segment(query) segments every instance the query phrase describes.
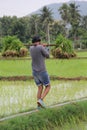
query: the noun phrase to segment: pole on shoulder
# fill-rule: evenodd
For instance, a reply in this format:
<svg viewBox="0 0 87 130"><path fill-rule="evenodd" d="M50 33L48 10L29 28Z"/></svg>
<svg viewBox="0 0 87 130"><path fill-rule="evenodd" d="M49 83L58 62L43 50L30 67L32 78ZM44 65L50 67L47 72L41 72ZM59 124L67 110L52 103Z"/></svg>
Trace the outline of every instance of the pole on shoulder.
<svg viewBox="0 0 87 130"><path fill-rule="evenodd" d="M41 44L41 45L49 47L47 46L58 46L55 44ZM35 45L31 44L24 44L24 46L28 47L33 46Z"/></svg>

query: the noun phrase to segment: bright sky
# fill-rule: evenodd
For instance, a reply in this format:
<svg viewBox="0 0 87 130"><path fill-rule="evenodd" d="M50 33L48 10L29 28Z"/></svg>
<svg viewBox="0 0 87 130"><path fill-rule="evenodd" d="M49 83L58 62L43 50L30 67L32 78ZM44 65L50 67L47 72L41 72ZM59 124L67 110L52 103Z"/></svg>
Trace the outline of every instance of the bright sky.
<svg viewBox="0 0 87 130"><path fill-rule="evenodd" d="M18 17L22 17L28 15L28 14L33 12L37 10L38 9L39 9L44 6L52 3L67 2L71 0L0 0L0 17L7 16L14 16L14 15ZM83 0L86 1L87 1L87 0ZM75 1L77 0L73 0Z"/></svg>

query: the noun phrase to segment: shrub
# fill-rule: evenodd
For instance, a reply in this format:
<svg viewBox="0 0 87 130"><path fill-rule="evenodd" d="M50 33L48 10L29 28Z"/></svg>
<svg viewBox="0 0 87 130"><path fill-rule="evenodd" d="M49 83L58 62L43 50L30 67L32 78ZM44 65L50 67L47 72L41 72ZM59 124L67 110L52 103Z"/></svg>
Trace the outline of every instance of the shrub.
<svg viewBox="0 0 87 130"><path fill-rule="evenodd" d="M26 56L28 51L25 47L24 49L22 42L15 36L7 36L3 38L2 45L3 45L2 50L2 56L6 57L10 57L9 56L11 57L20 56Z"/></svg>
<svg viewBox="0 0 87 130"><path fill-rule="evenodd" d="M7 51L8 50L14 50L19 51L20 49L23 45L21 41L15 36L7 36L3 38L2 42L3 48L3 52Z"/></svg>
<svg viewBox="0 0 87 130"><path fill-rule="evenodd" d="M67 39L61 35L59 35L56 40L56 46L52 51L52 55L56 58L68 58L76 56L75 52L73 51L72 42L68 39Z"/></svg>

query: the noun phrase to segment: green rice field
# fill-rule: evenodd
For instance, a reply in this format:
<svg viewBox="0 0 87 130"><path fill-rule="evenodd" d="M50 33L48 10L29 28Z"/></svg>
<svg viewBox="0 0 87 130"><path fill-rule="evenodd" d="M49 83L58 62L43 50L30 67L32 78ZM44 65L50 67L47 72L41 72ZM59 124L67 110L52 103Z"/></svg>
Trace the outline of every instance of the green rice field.
<svg viewBox="0 0 87 130"><path fill-rule="evenodd" d="M87 57L87 49L86 51L82 50L83 51L77 51L76 53L78 58L79 57Z"/></svg>
<svg viewBox="0 0 87 130"><path fill-rule="evenodd" d="M37 107L37 102L36 98L37 88L33 81L25 81L27 82L21 81L10 81L12 82L6 81L0 81L0 118L5 116L20 112L27 111L34 109ZM87 96L87 81L51 81L51 88L50 92L47 96L44 101L46 105L47 106L48 106L59 103L67 101L69 101L85 97Z"/></svg>
<svg viewBox="0 0 87 130"><path fill-rule="evenodd" d="M71 59L65 60L53 59L50 59L46 60L46 67L49 74L50 75L64 77L78 77L82 76L87 77L87 60L85 59ZM0 76L30 76L32 75L31 64L31 60L0 60Z"/></svg>
<svg viewBox="0 0 87 130"><path fill-rule="evenodd" d="M32 110L37 108L37 101L36 97L37 93L37 87L32 79L29 81L0 81L0 118L4 117L18 113ZM44 101L47 107L48 107L51 105L58 104L63 102L70 101L82 98L87 97L87 82L86 80L74 81L62 81L54 80L56 81L51 80L51 89ZM58 59L47 59L46 62L46 67L48 72L50 76L55 76L68 78L79 77L87 77L87 59L85 57L87 56L87 52L77 52L77 56L79 57L83 57L84 58L78 59L68 59L64 60ZM16 76L32 76L31 62L30 58L29 60L24 59L18 60L19 59L5 60L7 59L3 60L4 59L0 60L0 77ZM77 127L77 124L75 125L66 124L64 127L59 129L61 130L74 130L72 129L79 130L86 130L87 126L87 125L85 122L81 122ZM55 130L57 130L57 127L55 127Z"/></svg>
<svg viewBox="0 0 87 130"><path fill-rule="evenodd" d="M0 81L0 118L1 118L18 113L32 110L37 108L37 101L36 97L37 93L37 87L32 79L29 81ZM44 101L47 107L48 107L51 105L53 105L69 101L76 100L82 98L87 97L87 82L86 80L74 81L67 81L51 80L51 89ZM69 59L65 60L53 59L47 59L46 62L46 67L48 72L50 76L55 76L72 78L75 77L87 77L87 59L82 58L84 59ZM0 77L13 76L32 76L31 61L32 60L20 60L15 59L11 60L0 60ZM58 125L57 123L55 127L54 125L54 130L58 130L58 128L61 130L86 130L87 128L87 121L80 121L78 125L77 124L77 123L71 125L68 121L66 124L61 127L57 126ZM86 57L87 53L87 52L78 52L78 57ZM21 117L18 118L20 118L19 123L20 125L21 123L23 124L21 120ZM17 120L14 127L16 129L17 124ZM6 125L8 128L9 130L9 124L8 122L8 127L6 123ZM74 122L75 121L73 118L73 124ZM3 128L3 130L6 130L4 127ZM46 130L46 127L43 129Z"/></svg>

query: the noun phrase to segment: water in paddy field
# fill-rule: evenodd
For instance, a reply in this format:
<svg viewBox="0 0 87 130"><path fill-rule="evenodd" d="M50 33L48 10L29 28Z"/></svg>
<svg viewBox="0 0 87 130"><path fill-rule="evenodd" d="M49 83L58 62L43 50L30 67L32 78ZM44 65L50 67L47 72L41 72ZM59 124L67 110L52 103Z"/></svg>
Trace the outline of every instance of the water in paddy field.
<svg viewBox="0 0 87 130"><path fill-rule="evenodd" d="M0 117L1 117L12 114L25 111L28 111L37 107L37 102L36 98L37 92L37 88L34 82L32 80L31 82L27 81L26 82L20 81L11 81L13 82L5 81L0 81ZM73 100L85 97L87 96L87 81L51 81L51 89L49 93L45 99L44 101L47 106L63 102L69 100Z"/></svg>

